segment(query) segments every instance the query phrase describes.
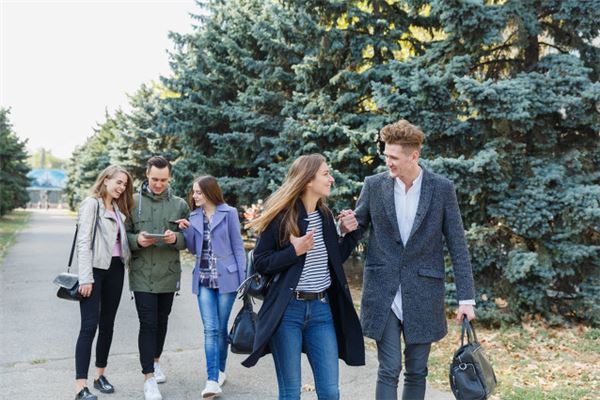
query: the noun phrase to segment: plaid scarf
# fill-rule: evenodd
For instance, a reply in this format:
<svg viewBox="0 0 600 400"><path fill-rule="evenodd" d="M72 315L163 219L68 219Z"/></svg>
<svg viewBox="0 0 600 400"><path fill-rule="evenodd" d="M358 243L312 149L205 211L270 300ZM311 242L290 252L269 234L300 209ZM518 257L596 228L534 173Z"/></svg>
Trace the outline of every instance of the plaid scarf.
<svg viewBox="0 0 600 400"><path fill-rule="evenodd" d="M212 248L211 237L211 227L210 222L203 209L204 219L204 227L203 244L199 272L199 281L200 285L210 288L218 288L218 277L216 265L217 259L214 255Z"/></svg>

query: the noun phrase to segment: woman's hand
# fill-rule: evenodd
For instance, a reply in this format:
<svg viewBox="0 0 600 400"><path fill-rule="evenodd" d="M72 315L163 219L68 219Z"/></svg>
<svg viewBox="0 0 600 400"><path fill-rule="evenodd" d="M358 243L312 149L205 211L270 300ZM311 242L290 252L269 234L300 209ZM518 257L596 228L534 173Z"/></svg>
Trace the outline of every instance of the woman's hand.
<svg viewBox="0 0 600 400"><path fill-rule="evenodd" d="M90 284L84 284L80 285L78 290L80 294L84 297L89 297L91 296L93 284L89 283Z"/></svg>
<svg viewBox="0 0 600 400"><path fill-rule="evenodd" d="M189 220L185 219L179 219L175 221L178 225L180 230L182 230L187 229L190 225L190 224Z"/></svg>
<svg viewBox="0 0 600 400"><path fill-rule="evenodd" d="M290 235L290 242L294 247L297 256L303 255L309 251L314 247L314 234L316 229L313 229L305 235L300 237L297 237L293 235Z"/></svg>
<svg viewBox="0 0 600 400"><path fill-rule="evenodd" d="M358 223L355 214L353 210L343 210L338 216L337 218L340 222L340 231L344 234L352 232L358 228Z"/></svg>

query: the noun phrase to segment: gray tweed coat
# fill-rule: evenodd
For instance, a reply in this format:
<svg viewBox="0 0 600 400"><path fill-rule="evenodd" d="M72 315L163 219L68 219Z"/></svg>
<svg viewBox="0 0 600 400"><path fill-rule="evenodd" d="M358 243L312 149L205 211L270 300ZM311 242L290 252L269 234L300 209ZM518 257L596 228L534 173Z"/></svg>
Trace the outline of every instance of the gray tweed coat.
<svg viewBox="0 0 600 400"><path fill-rule="evenodd" d="M409 344L434 342L443 338L447 332L444 303L445 277L443 239L446 243L451 257L457 290L457 300L475 299L472 272L461 217L453 184L447 179L423 169L423 174L420 198L414 223L405 247L402 242L397 222L394 199L394 179L386 172L366 178L355 210L361 232L365 232L370 228L368 247L364 269L361 305L361 321L364 335L377 340L381 339L393 300L401 283L402 293L405 343Z"/></svg>

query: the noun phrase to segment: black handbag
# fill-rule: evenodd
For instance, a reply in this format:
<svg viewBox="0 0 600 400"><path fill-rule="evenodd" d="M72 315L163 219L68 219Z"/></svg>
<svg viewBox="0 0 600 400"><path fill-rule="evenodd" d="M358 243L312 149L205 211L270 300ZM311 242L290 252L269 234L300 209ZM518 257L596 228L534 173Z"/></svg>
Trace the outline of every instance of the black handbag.
<svg viewBox="0 0 600 400"><path fill-rule="evenodd" d="M266 275L255 271L253 263L253 250L251 250L247 256L246 279L242 282L238 288L239 298L242 298L247 295L259 300L263 300L264 299L271 284L279 279L279 274L273 275Z"/></svg>
<svg viewBox="0 0 600 400"><path fill-rule="evenodd" d="M238 313L235 319L229 334L228 339L232 353L241 354L248 354L252 353L255 335L257 314L253 310L252 301L248 295L243 297L243 307Z"/></svg>
<svg viewBox="0 0 600 400"><path fill-rule="evenodd" d="M497 381L491 364L487 358L482 347L478 341L473 327L465 315L463 319L461 333L461 345L455 353L449 371L449 378L452 391L457 400L485 400L492 394L497 384ZM467 344L464 343L465 333L467 336Z"/></svg>
<svg viewBox="0 0 600 400"><path fill-rule="evenodd" d="M79 292L79 288L78 275L70 273L70 268L72 264L78 231L78 225L76 225L76 229L74 235L67 268L67 272L60 273L54 280L53 283L59 286L57 293L57 297L67 300L78 301L83 299L83 297ZM93 232L91 246L92 251L95 242L96 230L99 214L99 204L97 205L95 220L93 226Z"/></svg>

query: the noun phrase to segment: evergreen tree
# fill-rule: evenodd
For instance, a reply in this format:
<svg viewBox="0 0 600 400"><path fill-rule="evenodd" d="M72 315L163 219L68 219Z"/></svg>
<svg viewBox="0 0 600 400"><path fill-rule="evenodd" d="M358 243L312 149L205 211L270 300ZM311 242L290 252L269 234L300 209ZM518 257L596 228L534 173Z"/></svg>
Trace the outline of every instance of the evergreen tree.
<svg viewBox="0 0 600 400"><path fill-rule="evenodd" d="M252 33L254 24L263 4L257 0L243 0L238 2L226 1L210 1L199 3L210 16L197 16L199 24L196 32L187 35L171 34L177 50L171 54L172 77L163 79L164 87L177 94L164 100L161 119L164 134L173 134L177 136L182 156L174 172L175 180L174 185L179 193L187 190L194 177L201 174L211 174L219 177L228 201L237 204L237 197L255 199L257 186L251 180L257 173L255 158L261 150L259 140L251 133L240 131L231 132L229 116L234 113L232 104L246 91L248 82L260 73L260 68L254 60L264 57ZM255 123L249 114L246 119L249 126Z"/></svg>
<svg viewBox="0 0 600 400"><path fill-rule="evenodd" d="M178 180L189 182L194 173L210 173L219 177L229 198L238 203L248 204L265 197L280 183L291 160L302 154L321 151L332 161L338 181L334 203L338 208L352 205L351 194L357 189L360 177L373 170L374 139L383 117L373 113L371 80L386 72L384 65L400 48L397 42L412 24L426 18L417 15L413 17L399 4L354 2L292 1L288 2L245 0L204 3L210 17L203 17L198 31L190 35L172 35L180 50L172 55L173 78L165 80L166 87L181 95L168 100L166 124L181 139L185 176Z"/></svg>
<svg viewBox="0 0 600 400"><path fill-rule="evenodd" d="M155 85L151 86L143 84L135 94L129 97L129 104L132 111L126 112L119 110L115 113L114 120L115 127L114 132L115 140L110 145L110 158L112 163L119 164L131 173L136 185L145 180L146 160L155 155L161 155L172 161L177 160L179 153L175 136L161 133L160 119L162 96L161 89Z"/></svg>
<svg viewBox="0 0 600 400"><path fill-rule="evenodd" d="M25 207L29 198L27 190L26 190L30 183L27 174L30 170L27 163L28 155L25 148L27 141L19 139L13 131L9 119L10 111L0 107L0 217L15 208L20 207Z"/></svg>
<svg viewBox="0 0 600 400"><path fill-rule="evenodd" d="M78 205L87 195L100 172L112 163L110 155L111 147L115 140L115 132L117 124L115 118L106 113L105 116L106 120L95 128L93 133L82 146L76 147L67 165L67 182L65 190L69 205L72 210L76 209Z"/></svg>
<svg viewBox="0 0 600 400"><path fill-rule="evenodd" d="M477 299L480 316L495 321L516 321L524 315L540 314L552 322L563 322L565 318L600 324L600 306L597 301L600 290L600 172L599 119L600 86L598 82L599 52L590 42L599 35L600 9L591 2L571 1L544 1L471 2L457 1L430 1L433 27L443 33L427 44L423 54L408 60L390 62L391 81L375 83L377 106L394 119L406 118L422 127L427 135L423 156L428 167L452 179L457 186L479 290Z"/></svg>

